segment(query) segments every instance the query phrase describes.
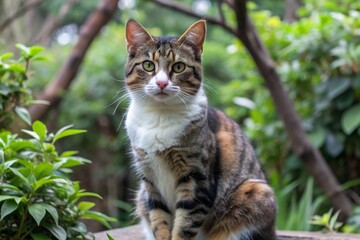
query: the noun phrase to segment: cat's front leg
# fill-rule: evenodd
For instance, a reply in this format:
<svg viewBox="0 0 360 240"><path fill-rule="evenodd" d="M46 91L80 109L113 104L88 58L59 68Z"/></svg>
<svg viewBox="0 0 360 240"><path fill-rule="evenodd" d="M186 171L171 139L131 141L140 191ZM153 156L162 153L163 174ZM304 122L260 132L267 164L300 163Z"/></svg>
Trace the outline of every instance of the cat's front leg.
<svg viewBox="0 0 360 240"><path fill-rule="evenodd" d="M147 204L150 226L154 235L156 240L171 240L172 217L171 213L169 209L163 201L158 191L151 182L145 182L146 189L148 193Z"/></svg>
<svg viewBox="0 0 360 240"><path fill-rule="evenodd" d="M174 226L172 232L172 240L192 240L196 239L196 237L213 203L213 198L212 198L208 187L206 187L206 177L202 173L198 172L196 173L192 172L180 178L178 182L177 191L177 197L175 217L174 222Z"/></svg>

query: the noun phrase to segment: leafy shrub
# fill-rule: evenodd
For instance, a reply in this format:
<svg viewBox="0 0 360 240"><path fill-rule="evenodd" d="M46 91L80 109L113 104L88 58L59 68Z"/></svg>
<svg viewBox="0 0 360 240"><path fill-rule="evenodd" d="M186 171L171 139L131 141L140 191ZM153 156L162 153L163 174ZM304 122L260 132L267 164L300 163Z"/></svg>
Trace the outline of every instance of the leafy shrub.
<svg viewBox="0 0 360 240"><path fill-rule="evenodd" d="M337 211L337 212L333 214L333 209L330 209L329 211L321 216L317 215L313 216L313 217L310 223L314 225L320 226L323 227L322 231L331 232L338 232L342 225L342 223L337 221L340 211Z"/></svg>
<svg viewBox="0 0 360 240"><path fill-rule="evenodd" d="M84 219L91 219L99 222L110 228L109 222L116 220L91 209L95 206L93 202L83 200L84 197L92 197L101 198L98 194L87 192L80 188L79 182L71 181L67 176L72 172L72 168L89 162L89 160L76 156L77 151L66 151L60 154L56 151L55 144L61 138L85 132L84 130L71 129L70 125L62 128L54 134L48 132L46 127L41 121L36 121L32 126L32 130L21 130L32 138L24 139L6 130L13 120L17 113L25 122L31 125L30 115L24 107L32 103L31 91L27 87L25 83L28 78L27 73L30 61L44 59L37 55L44 49L38 46L28 47L16 44L21 54L19 60L12 60L13 53L6 53L0 56L0 172L0 239L32 239L36 240L51 239L63 240L68 239L83 239L93 236L87 230L86 226L79 220Z"/></svg>
<svg viewBox="0 0 360 240"><path fill-rule="evenodd" d="M30 89L26 87L27 73L30 61L37 61L45 59L38 54L43 50L43 47L37 46L29 47L19 44L15 45L20 51L20 57L16 60L12 58L14 53L6 53L0 56L0 129L8 127L11 123L15 113L30 125L30 117L27 110L23 107L33 103Z"/></svg>
<svg viewBox="0 0 360 240"><path fill-rule="evenodd" d="M23 139L6 131L0 132L0 204L1 208L0 219L0 239L32 239L36 240L47 239L57 239L62 240L76 238L84 239L88 235L86 226L78 220L83 219L90 219L98 221L110 228L108 221L114 221L114 219L97 212L89 210L96 204L88 201L80 201L84 197L100 197L98 194L87 192L80 188L79 183L71 181L68 176L72 168L90 162L83 158L76 156L77 151L68 151L58 154L54 145L59 139L84 132L83 130L70 129L71 125L61 129L54 134L48 134L46 126L37 120L32 126L32 130L22 130L32 138L28 139Z"/></svg>

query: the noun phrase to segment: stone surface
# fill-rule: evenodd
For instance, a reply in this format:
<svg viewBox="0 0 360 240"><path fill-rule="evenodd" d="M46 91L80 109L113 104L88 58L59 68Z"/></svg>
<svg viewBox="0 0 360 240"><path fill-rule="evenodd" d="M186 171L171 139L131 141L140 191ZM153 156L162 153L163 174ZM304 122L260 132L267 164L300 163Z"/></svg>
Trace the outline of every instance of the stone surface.
<svg viewBox="0 0 360 240"><path fill-rule="evenodd" d="M332 234L328 233L310 232L298 232L282 231L278 231L278 240L360 240L360 234ZM112 230L109 230L104 232L96 233L95 236L96 240L108 240L106 233L108 234L116 240L145 240L141 229L139 225L135 225L130 227Z"/></svg>

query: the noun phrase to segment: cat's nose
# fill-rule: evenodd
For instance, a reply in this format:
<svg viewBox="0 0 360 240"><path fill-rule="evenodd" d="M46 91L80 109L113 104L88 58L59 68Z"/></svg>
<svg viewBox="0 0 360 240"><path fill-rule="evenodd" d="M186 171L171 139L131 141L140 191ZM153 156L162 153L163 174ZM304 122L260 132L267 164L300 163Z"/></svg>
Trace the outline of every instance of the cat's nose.
<svg viewBox="0 0 360 240"><path fill-rule="evenodd" d="M156 83L161 90L163 90L168 84L168 80L160 79L158 79L157 78Z"/></svg>

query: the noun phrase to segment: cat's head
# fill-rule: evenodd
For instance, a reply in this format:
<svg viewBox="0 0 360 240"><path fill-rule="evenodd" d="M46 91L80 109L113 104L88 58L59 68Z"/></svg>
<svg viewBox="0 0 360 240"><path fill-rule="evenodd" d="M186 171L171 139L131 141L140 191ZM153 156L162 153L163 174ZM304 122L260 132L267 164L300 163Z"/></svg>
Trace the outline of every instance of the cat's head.
<svg viewBox="0 0 360 240"><path fill-rule="evenodd" d="M152 37L144 27L134 20L128 20L126 27L126 34L128 57L125 69L126 78L125 83L133 98L136 97L158 102L183 101L190 99L198 93L202 84L202 73L201 62L202 46L205 38L206 30L206 24L205 20L198 21L191 25L184 34L179 37Z"/></svg>

